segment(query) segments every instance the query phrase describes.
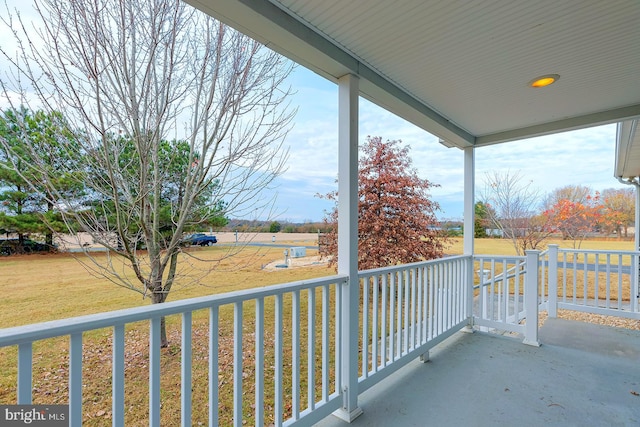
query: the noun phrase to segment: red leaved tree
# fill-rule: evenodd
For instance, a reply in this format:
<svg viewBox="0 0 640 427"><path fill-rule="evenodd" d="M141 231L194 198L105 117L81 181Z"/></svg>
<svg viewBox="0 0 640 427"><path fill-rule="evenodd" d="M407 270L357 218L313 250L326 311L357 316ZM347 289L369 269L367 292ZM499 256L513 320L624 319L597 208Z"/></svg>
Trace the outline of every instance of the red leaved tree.
<svg viewBox="0 0 640 427"><path fill-rule="evenodd" d="M361 157L359 161L359 179L358 192L359 196L358 215L358 269L363 270L443 257L445 247L448 243L436 226L437 220L435 214L439 209L439 205L430 199L429 189L438 185L417 176L417 172L412 166L408 147L400 147L401 141L391 141L383 142L381 137L367 137L367 141L361 148ZM330 231L325 235L320 248L321 256L328 257L332 266L337 265L337 204L324 220ZM337 202L337 192L331 192L323 197Z"/></svg>

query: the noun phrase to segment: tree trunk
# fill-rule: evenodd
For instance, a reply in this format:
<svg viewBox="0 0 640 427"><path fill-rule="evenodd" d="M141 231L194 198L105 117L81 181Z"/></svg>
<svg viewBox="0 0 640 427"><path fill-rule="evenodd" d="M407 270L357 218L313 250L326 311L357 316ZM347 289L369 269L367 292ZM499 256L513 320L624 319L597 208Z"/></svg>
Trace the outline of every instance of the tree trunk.
<svg viewBox="0 0 640 427"><path fill-rule="evenodd" d="M177 265L178 257L178 253L174 252L171 256L169 273L165 283L163 287L161 287L161 293L153 295L159 295L161 300L159 303L165 302L168 295L171 289L175 275ZM166 331L165 319L164 315L161 319L161 347L164 348L168 347L168 341Z"/></svg>
<svg viewBox="0 0 640 427"><path fill-rule="evenodd" d="M162 285L162 277L158 280L154 280L151 293L151 304L161 304L167 300L167 293ZM167 338L167 329L165 319L163 315L160 319L160 347L165 348L169 346L169 341Z"/></svg>
<svg viewBox="0 0 640 427"><path fill-rule="evenodd" d="M166 323L165 318L163 315L161 318L161 322L160 327L161 325L160 336L161 348L165 348L168 347L168 342L166 330ZM152 293L152 303L157 304L164 303L166 299L166 294L162 291L162 287Z"/></svg>
<svg viewBox="0 0 640 427"><path fill-rule="evenodd" d="M53 232L50 230L48 230L45 235L45 242L48 247L50 252L53 248ZM47 209L48 213L52 214L54 210L54 208L53 203L49 202L47 204Z"/></svg>
<svg viewBox="0 0 640 427"><path fill-rule="evenodd" d="M165 318L166 317L162 316L160 325L161 325L160 335L161 348L167 348L168 346L168 342L166 330L166 323Z"/></svg>

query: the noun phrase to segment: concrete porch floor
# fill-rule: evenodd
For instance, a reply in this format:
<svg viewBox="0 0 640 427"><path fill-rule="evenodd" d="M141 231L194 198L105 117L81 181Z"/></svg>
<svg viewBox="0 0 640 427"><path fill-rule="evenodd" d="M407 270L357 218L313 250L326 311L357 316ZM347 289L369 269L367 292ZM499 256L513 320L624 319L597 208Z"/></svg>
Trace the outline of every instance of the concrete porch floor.
<svg viewBox="0 0 640 427"><path fill-rule="evenodd" d="M640 332L560 319L548 319L538 333L542 346L538 348L522 344L520 339L477 332L471 334L459 333L431 350L429 363L414 361L361 395L359 401L364 413L350 425L331 415L316 425L323 427L369 426L633 426L640 425L640 395Z"/></svg>

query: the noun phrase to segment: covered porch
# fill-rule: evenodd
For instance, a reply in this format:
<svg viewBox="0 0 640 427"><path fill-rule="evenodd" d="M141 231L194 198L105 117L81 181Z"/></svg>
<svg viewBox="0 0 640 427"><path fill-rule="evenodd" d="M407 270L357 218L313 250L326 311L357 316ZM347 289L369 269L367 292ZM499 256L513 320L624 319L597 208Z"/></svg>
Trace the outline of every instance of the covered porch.
<svg viewBox="0 0 640 427"><path fill-rule="evenodd" d="M339 274L320 279L0 330L0 347L16 347L17 403L32 403L34 344L60 336L69 342L68 396L71 426L82 425L86 402L83 393L83 336L97 329L107 329L111 343L108 375L112 392L112 426L125 426L125 331L134 322L148 322L148 419L141 422L150 426L171 425L266 425L341 425L331 414L357 425L539 425L543 423L625 425L639 420L638 335L631 332L555 320L558 308L640 319L638 277L639 240L636 233L635 251L594 253L555 248L547 252L530 251L525 257L479 256L474 252L475 151L483 146L608 123L619 123L615 177L638 188L640 140L637 124L640 113L640 25L640 6L633 1L544 2L382 2L205 0L189 0L194 5L339 85ZM357 170L359 97L364 97L438 136L444 145L464 150L464 255L370 271L357 271ZM159 321L165 316L180 317L180 415L162 413L163 395ZM220 407L221 376L232 371L232 405ZM560 76L555 88L534 89L527 84L532 78L548 74ZM194 359L193 342L204 339L209 352L204 359ZM538 331L538 314L543 309L552 318ZM207 406L207 417L194 419L194 407ZM222 351L233 356L231 366L219 365ZM584 334L603 338L583 342ZM196 318L204 322L205 327L193 326ZM620 351L602 354L612 346ZM636 231L640 216L636 203Z"/></svg>

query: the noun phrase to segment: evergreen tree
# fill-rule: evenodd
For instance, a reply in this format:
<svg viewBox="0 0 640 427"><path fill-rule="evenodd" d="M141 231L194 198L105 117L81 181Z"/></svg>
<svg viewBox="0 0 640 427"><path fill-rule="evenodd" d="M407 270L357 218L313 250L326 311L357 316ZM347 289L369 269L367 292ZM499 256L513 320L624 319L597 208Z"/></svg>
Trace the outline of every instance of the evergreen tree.
<svg viewBox="0 0 640 427"><path fill-rule="evenodd" d="M474 238L486 238L487 234L486 229L490 226L489 215L488 210L492 208L480 201L474 205L475 212L474 229Z"/></svg>
<svg viewBox="0 0 640 427"><path fill-rule="evenodd" d="M53 233L66 229L59 211L60 207L68 204L72 198L82 197L81 179L76 175L82 175L82 170L78 169L73 172L63 172L73 165L78 166L81 153L62 114L58 112L47 113L39 111L33 113L24 108L6 110L0 117L0 137L4 141L0 146L0 186L3 190L0 194L1 211L0 216L0 228L8 232L18 233L19 247L22 247L25 235L33 233L45 234L46 244L53 245Z"/></svg>

